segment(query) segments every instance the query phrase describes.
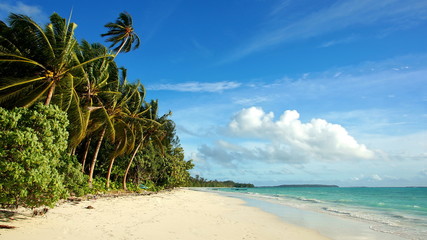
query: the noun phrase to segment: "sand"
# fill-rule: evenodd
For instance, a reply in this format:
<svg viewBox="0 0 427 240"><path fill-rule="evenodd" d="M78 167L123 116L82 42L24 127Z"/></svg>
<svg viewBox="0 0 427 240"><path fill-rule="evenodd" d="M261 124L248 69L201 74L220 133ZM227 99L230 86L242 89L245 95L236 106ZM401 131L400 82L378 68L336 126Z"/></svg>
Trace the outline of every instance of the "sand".
<svg viewBox="0 0 427 240"><path fill-rule="evenodd" d="M29 217L15 216L15 220L0 223L15 226L15 229L0 229L0 239L12 239L16 240L27 239L37 240L56 239L77 239L81 240L90 239L114 240L119 239L175 240L211 240L258 239L263 240L286 239L306 239L315 240L328 239L311 230L286 223L279 218L256 208L245 206L243 200L222 196L215 193L196 191L188 189L179 189L169 192L165 192L148 196L129 196L83 201L77 204L65 203L51 210L44 216ZM90 205L93 209L87 209Z"/></svg>

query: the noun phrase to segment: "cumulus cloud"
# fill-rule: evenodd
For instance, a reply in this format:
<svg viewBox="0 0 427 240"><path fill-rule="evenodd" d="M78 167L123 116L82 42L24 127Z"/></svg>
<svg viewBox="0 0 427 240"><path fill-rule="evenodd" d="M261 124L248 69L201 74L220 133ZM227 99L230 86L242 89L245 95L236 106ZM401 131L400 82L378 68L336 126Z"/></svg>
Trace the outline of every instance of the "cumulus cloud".
<svg viewBox="0 0 427 240"><path fill-rule="evenodd" d="M242 85L241 84L236 82L230 81L221 81L219 82L208 83L202 82L192 82L173 84L163 84L148 86L147 89L152 90L165 90L185 92L221 92L225 90L233 89L238 87Z"/></svg>
<svg viewBox="0 0 427 240"><path fill-rule="evenodd" d="M364 145L359 143L347 132L345 128L337 124L328 123L325 119L312 119L310 122L304 123L299 120L299 113L294 110L287 110L275 121L273 112L265 113L262 108L253 107L242 110L236 114L229 124L227 129L230 136L237 138L244 143L232 144L225 141L219 141L213 146L209 146L205 145L199 149L199 153L203 155L207 158L211 158L223 163L230 163L242 160L252 160L276 162L298 163L302 163L310 161L333 161L363 159L371 159L375 156L374 152L370 150Z"/></svg>
<svg viewBox="0 0 427 240"><path fill-rule="evenodd" d="M368 149L365 145L359 143L341 126L337 124L332 124L322 119L313 119L307 123L303 123L299 120L300 114L294 110L287 110L280 116L279 120L275 121L273 112L265 113L261 108L251 107L240 111L229 124L229 128L232 134L239 137L255 137L269 140L273 146L278 145L285 145L292 149L309 153L314 157L324 159L337 160L341 158L357 158L368 159L373 157L374 153Z"/></svg>

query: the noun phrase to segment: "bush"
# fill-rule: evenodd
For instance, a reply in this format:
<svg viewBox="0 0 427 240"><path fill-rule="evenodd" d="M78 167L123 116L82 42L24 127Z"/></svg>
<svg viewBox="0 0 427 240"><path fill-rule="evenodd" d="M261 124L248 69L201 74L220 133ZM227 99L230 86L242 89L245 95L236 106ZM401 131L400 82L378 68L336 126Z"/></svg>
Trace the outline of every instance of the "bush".
<svg viewBox="0 0 427 240"><path fill-rule="evenodd" d="M88 176L83 174L81 170L82 167L80 163L77 161L76 156L62 155L58 170L64 179L64 186L68 192L73 194L77 196L82 196L90 192L87 182L88 182Z"/></svg>
<svg viewBox="0 0 427 240"><path fill-rule="evenodd" d="M66 113L60 110L55 106L46 106L39 104L32 109L22 108L16 108L10 111L0 108L0 203L10 205L30 207L36 207L44 205L52 206L57 201L67 195L67 191L64 185L64 178L58 170L61 165L61 158L66 155L68 133L66 129L68 122Z"/></svg>

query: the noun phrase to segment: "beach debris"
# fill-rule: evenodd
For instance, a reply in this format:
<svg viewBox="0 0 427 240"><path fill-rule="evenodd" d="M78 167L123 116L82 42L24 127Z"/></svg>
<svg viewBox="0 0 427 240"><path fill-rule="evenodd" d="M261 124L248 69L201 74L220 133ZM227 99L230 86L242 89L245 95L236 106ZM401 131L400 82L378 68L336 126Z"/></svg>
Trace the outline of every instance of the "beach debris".
<svg viewBox="0 0 427 240"><path fill-rule="evenodd" d="M95 195L90 194L86 195L86 200L97 200L98 196L96 195Z"/></svg>
<svg viewBox="0 0 427 240"><path fill-rule="evenodd" d="M79 197L72 197L74 196L67 198L67 201L73 204L75 204L75 205L80 203L83 199Z"/></svg>
<svg viewBox="0 0 427 240"><path fill-rule="evenodd" d="M67 198L68 201L73 202L81 202L82 200L82 198L78 197L71 197Z"/></svg>
<svg viewBox="0 0 427 240"><path fill-rule="evenodd" d="M17 228L15 226L5 225L0 225L0 229L12 229Z"/></svg>
<svg viewBox="0 0 427 240"><path fill-rule="evenodd" d="M90 205L85 208L87 209L94 209L94 207Z"/></svg>
<svg viewBox="0 0 427 240"><path fill-rule="evenodd" d="M42 216L46 214L49 210L48 208L44 208L42 209L37 209L33 210L33 216L32 214L33 218L35 216Z"/></svg>
<svg viewBox="0 0 427 240"><path fill-rule="evenodd" d="M10 210L2 210L4 209L0 210L0 220L1 222L3 218L4 219L8 218L12 220L11 218L13 218L17 213L17 212Z"/></svg>

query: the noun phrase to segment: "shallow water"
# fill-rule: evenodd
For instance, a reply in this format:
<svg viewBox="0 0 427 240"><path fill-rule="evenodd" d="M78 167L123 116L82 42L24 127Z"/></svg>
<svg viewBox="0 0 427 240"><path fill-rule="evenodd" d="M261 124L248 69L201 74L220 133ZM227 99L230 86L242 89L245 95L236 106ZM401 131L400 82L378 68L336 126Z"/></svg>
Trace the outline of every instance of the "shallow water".
<svg viewBox="0 0 427 240"><path fill-rule="evenodd" d="M426 239L427 233L427 188L323 188L319 187L311 188L284 188L273 187L269 188L227 189L216 189L233 197L237 197L246 201L249 205L257 207L282 217L289 222L314 229L333 239Z"/></svg>

